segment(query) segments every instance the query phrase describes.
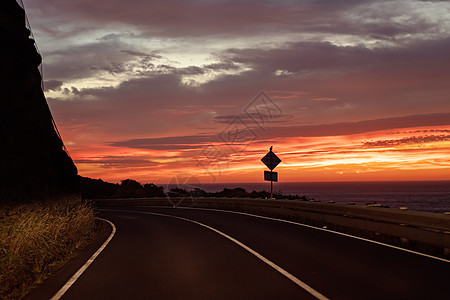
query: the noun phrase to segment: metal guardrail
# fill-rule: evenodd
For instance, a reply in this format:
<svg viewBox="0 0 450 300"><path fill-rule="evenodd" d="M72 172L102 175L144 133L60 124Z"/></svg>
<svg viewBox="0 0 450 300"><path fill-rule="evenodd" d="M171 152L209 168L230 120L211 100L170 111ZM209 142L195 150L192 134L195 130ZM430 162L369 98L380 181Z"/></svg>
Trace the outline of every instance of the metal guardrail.
<svg viewBox="0 0 450 300"><path fill-rule="evenodd" d="M264 208L278 208L299 211L316 213L381 222L396 224L450 233L450 215L397 209L391 208L363 206L317 202L312 202L293 200L277 200L265 199L243 198L144 198L122 199L100 199L94 200L99 206L138 205L170 206L174 205L199 207L204 206L233 206L237 208L246 206Z"/></svg>
<svg viewBox="0 0 450 300"><path fill-rule="evenodd" d="M392 208L363 206L295 200L280 200L245 198L187 198L148 198L126 199L94 200L97 206L127 206L134 205L195 207L223 209L254 213L269 216L312 223L319 226L328 225L338 229L349 229L372 234L396 237L403 241L413 241L437 247L445 253L450 255L450 215L396 209Z"/></svg>
<svg viewBox="0 0 450 300"><path fill-rule="evenodd" d="M425 212L402 210L391 208L379 207L361 206L341 204L334 204L318 202L311 202L292 200L280 200L248 199L244 198L240 199L232 198L200 198L196 200L196 206L202 203L233 204L241 206L246 205L264 207L279 208L338 216L396 224L402 224L402 226L407 226L427 229L446 232L450 232L450 216L448 215Z"/></svg>

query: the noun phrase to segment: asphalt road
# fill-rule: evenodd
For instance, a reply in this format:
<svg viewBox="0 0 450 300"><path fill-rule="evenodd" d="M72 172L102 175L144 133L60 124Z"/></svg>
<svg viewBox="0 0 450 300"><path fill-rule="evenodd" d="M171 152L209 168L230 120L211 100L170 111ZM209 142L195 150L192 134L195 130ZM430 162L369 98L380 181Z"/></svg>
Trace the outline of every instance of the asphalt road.
<svg viewBox="0 0 450 300"><path fill-rule="evenodd" d="M136 207L103 210L100 216L113 222L117 228L116 234L109 244L91 265L63 296L62 299L318 299L386 299L448 299L450 292L450 263L329 232L282 222L233 213L192 209Z"/></svg>

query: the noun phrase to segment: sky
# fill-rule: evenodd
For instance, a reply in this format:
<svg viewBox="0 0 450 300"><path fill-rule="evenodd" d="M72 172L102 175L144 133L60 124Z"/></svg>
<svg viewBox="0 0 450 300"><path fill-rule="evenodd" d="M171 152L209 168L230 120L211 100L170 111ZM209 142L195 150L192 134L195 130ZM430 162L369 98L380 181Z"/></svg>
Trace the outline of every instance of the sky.
<svg viewBox="0 0 450 300"><path fill-rule="evenodd" d="M159 1L23 0L29 20L43 60L43 74L46 97L65 144L81 175L116 183L128 178L144 183L164 183L194 180L201 183L240 182L261 182L266 168L260 160L271 147L282 161L276 169L280 182L325 181L450 180L450 3L446 1L298 0L163 0Z"/></svg>

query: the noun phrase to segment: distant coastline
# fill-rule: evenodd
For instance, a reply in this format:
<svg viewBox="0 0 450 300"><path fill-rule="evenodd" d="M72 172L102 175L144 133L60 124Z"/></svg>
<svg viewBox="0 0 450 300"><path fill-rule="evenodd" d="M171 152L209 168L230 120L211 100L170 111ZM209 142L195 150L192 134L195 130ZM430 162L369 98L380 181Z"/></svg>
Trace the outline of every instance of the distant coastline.
<svg viewBox="0 0 450 300"><path fill-rule="evenodd" d="M407 207L412 210L424 211L442 213L450 210L450 181L367 181L345 182L279 182L274 184L274 191L284 194L294 194L303 195L309 198L324 202L333 201L337 203L346 203L353 202L359 205L365 205L369 203L377 203L394 208L403 207ZM261 182L257 183L245 183L241 184L233 183L215 183L201 184L200 188L210 192L214 192L218 189L234 187L241 187L247 190L267 190L271 188L267 182Z"/></svg>
<svg viewBox="0 0 450 300"><path fill-rule="evenodd" d="M357 205L379 204L386 207L397 208L407 208L411 210L433 212L437 213L450 212L450 181L382 181L330 182L280 182L274 183L274 197L287 199L308 201L312 200L324 202L345 203L353 203ZM124 180L119 184L108 183L98 179L93 179L81 177L82 197L87 199L106 198L132 198L177 196L210 197L242 197L265 198L270 197L270 186L269 182L245 183L194 183L190 182L184 183L155 185L151 183L142 184L131 179Z"/></svg>

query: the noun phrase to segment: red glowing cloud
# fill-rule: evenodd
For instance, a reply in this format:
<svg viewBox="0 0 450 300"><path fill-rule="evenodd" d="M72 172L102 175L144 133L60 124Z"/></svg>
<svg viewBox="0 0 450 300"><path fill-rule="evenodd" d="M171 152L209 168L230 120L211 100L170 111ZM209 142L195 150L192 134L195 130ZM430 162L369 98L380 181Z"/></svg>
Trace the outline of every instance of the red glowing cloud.
<svg viewBox="0 0 450 300"><path fill-rule="evenodd" d="M449 165L450 93L450 30L447 13L450 4L445 1L380 2L376 1L200 1L67 1L43 0L27 4L28 16L44 60L46 96L64 140L82 175L116 182L129 177L144 182L169 182L174 176L195 177L204 182L261 181L264 167L259 160L272 144L283 161L279 168L281 181L386 180L413 180L450 179ZM265 111L264 102L254 102L259 91L267 91L270 109Z"/></svg>

